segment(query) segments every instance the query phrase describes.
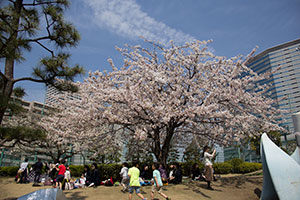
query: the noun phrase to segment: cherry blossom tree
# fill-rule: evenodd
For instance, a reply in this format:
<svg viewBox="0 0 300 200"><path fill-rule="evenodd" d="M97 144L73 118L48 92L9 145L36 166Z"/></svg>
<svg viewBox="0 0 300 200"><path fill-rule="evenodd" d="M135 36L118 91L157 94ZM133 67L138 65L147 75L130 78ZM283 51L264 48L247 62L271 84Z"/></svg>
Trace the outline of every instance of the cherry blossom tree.
<svg viewBox="0 0 300 200"><path fill-rule="evenodd" d="M112 68L112 72L90 72L89 77L82 83L78 83L81 99L76 102L68 100L64 103L70 113L66 113L66 117L70 122L70 134L77 130L82 134L90 134L88 130L108 124L114 124L134 132L137 138L150 140L149 146L144 146L152 151L158 161L166 163L172 140L176 135L181 138L180 142L184 141L187 135L196 135L221 144L226 144L246 136L259 134L259 130L274 130L280 129L276 122L280 112L273 107L276 102L266 96L268 86L261 83L271 74L257 75L244 64L252 55L254 51L245 57L240 56L229 59L215 55L209 51L207 45L208 41L197 41L178 46L171 43L169 47L150 41L150 49L139 46L128 46L118 49L125 58L123 67L118 69L110 58L109 62ZM100 136L100 132L94 134Z"/></svg>
<svg viewBox="0 0 300 200"><path fill-rule="evenodd" d="M123 128L105 123L102 124L93 122L85 112L89 110L90 105L83 102L81 98L74 93L67 92L55 97L57 100L54 104L49 104L53 109L52 113L42 118L38 123L39 127L45 132L46 137L40 141L35 147L27 147L27 151L37 151L37 146L40 153L46 155L52 158L53 160L58 161L63 158L65 159L71 157L75 154L83 154L88 158L92 160L99 160L99 157L104 155L108 156L114 152L120 150L119 141L116 136ZM63 103L68 101L68 105ZM92 124L88 123L92 121ZM113 131L114 135L111 134Z"/></svg>

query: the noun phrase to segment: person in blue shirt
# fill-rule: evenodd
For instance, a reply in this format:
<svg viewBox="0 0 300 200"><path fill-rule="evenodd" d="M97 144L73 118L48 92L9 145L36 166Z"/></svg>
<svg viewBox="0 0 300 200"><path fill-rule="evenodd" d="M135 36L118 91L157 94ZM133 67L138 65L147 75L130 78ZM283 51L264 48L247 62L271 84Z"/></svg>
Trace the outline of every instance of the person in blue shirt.
<svg viewBox="0 0 300 200"><path fill-rule="evenodd" d="M162 193L162 187L163 185L160 172L158 169L159 169L159 165L158 163L154 163L152 164L153 174L153 181L154 185L152 186L151 197L152 200L154 199L154 192L157 191L158 193L159 194L167 200L170 200L166 194Z"/></svg>

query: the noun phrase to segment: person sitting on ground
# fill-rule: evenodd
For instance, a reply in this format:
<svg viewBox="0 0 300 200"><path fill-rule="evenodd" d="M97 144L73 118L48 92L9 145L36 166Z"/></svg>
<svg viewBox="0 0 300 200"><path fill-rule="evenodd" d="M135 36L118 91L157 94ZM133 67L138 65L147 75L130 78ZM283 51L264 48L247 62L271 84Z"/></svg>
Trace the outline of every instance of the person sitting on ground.
<svg viewBox="0 0 300 200"><path fill-rule="evenodd" d="M200 167L199 169L199 165L198 163L194 163L192 168L192 172L191 176L192 180L205 180L202 173L201 172Z"/></svg>
<svg viewBox="0 0 300 200"><path fill-rule="evenodd" d="M17 173L17 183L26 183L26 180L28 172L28 158L25 158L24 162L22 162L19 169Z"/></svg>
<svg viewBox="0 0 300 200"><path fill-rule="evenodd" d="M82 176L84 179L86 187L87 185L88 187L91 183L91 173L90 169L88 165L84 165L84 170Z"/></svg>
<svg viewBox="0 0 300 200"><path fill-rule="evenodd" d="M166 169L165 170L164 164L161 163L159 166L158 170L160 171L161 176L163 184L167 184L168 180Z"/></svg>
<svg viewBox="0 0 300 200"><path fill-rule="evenodd" d="M109 177L111 178L104 181L103 182L104 186L113 186L114 184L112 177Z"/></svg>
<svg viewBox="0 0 300 200"><path fill-rule="evenodd" d="M128 164L129 163L125 162L122 164L122 168L120 174L122 178L121 182L122 190L120 191L124 192L128 190L129 184L128 168Z"/></svg>
<svg viewBox="0 0 300 200"><path fill-rule="evenodd" d="M146 165L143 167L143 171L141 173L140 178L140 182L141 186L147 185L151 185L151 173L149 169L148 165Z"/></svg>
<svg viewBox="0 0 300 200"><path fill-rule="evenodd" d="M91 172L91 178L90 183L88 187L92 187L93 186L95 187L100 185L100 177L98 168L96 163L93 163L91 167L92 171Z"/></svg>
<svg viewBox="0 0 300 200"><path fill-rule="evenodd" d="M59 189L62 189L62 183L64 179L65 171L66 173L66 168L64 164L65 164L65 160L61 160L61 164L57 167L58 174L56 178L56 183L55 187L59 187Z"/></svg>
<svg viewBox="0 0 300 200"><path fill-rule="evenodd" d="M175 168L174 164L170 164L170 168L169 166L170 170L169 173L168 182L171 183L175 178L174 174L175 170Z"/></svg>
<svg viewBox="0 0 300 200"><path fill-rule="evenodd" d="M173 165L174 169L172 174L169 178L169 183L178 184L182 182L182 172L180 168L179 163L176 163Z"/></svg>
<svg viewBox="0 0 300 200"><path fill-rule="evenodd" d="M85 188L86 187L85 178L83 175L79 178L81 179L77 179L74 183L74 188Z"/></svg>

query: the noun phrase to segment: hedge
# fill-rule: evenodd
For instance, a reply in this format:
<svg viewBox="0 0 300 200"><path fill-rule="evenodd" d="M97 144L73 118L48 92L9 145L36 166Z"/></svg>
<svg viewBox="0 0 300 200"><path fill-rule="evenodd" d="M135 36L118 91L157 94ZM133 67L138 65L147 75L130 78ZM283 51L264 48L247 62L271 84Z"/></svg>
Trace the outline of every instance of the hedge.
<svg viewBox="0 0 300 200"><path fill-rule="evenodd" d="M247 173L262 169L262 164L258 163L250 163L244 162L239 159L234 159L221 163L214 163L213 167L216 174L239 173ZM122 164L98 164L101 180L105 180L111 177L115 180L120 180L120 176L119 173L122 167ZM0 176L15 176L19 167L15 166L13 167L0 167ZM183 163L179 163L181 167L183 176L190 176L192 168L195 162L185 162ZM84 170L84 166L74 165L69 165L72 177L80 177ZM197 162L201 171L205 168L201 162ZM151 173L151 168L150 164L148 164L150 168L149 172ZM140 169L145 165L141 164Z"/></svg>
<svg viewBox="0 0 300 200"><path fill-rule="evenodd" d="M98 167L101 179L103 180L108 179L111 177L115 180L119 180L120 178L119 172L121 171L122 165L120 164L98 164ZM80 165L82 166L74 165L70 165L69 168L70 166L71 175L74 177L79 177L82 175L84 168L84 166ZM90 168L90 165L89 166Z"/></svg>
<svg viewBox="0 0 300 200"><path fill-rule="evenodd" d="M232 172L233 167L230 163L226 162L222 163L214 163L213 165L214 173L219 174L227 174L231 172Z"/></svg>
<svg viewBox="0 0 300 200"><path fill-rule="evenodd" d="M17 172L19 168L20 167L14 166L10 166L6 167L0 167L0 176L16 176Z"/></svg>
<svg viewBox="0 0 300 200"><path fill-rule="evenodd" d="M245 163L241 163L237 168L238 173L247 173L259 170L260 169L262 169L262 164L260 163L251 163L243 162Z"/></svg>
<svg viewBox="0 0 300 200"><path fill-rule="evenodd" d="M234 158L228 161L227 162L232 165L232 169L231 172L235 173L239 173L239 165L245 162L241 159L237 158Z"/></svg>
<svg viewBox="0 0 300 200"><path fill-rule="evenodd" d="M83 172L84 168L84 166L82 165L70 165L69 168L70 168L71 176L74 177L80 177Z"/></svg>

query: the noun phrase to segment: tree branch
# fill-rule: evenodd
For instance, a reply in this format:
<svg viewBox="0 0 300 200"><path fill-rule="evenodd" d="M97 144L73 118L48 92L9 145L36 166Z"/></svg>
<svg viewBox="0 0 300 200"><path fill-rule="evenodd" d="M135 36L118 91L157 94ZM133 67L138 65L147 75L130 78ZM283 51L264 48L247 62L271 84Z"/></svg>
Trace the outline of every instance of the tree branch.
<svg viewBox="0 0 300 200"><path fill-rule="evenodd" d="M32 42L36 42L41 40L50 39L52 38L49 36L45 36L43 37L38 38L34 39L30 39L26 41Z"/></svg>
<svg viewBox="0 0 300 200"><path fill-rule="evenodd" d="M1 72L1 69L0 72L0 76L5 80L3 81L7 81L8 80L6 76Z"/></svg>
<svg viewBox="0 0 300 200"><path fill-rule="evenodd" d="M44 80L35 79L31 77L25 77L23 78L15 79L13 82L15 83L21 81L26 81L24 80L30 81L42 83L46 81Z"/></svg>
<svg viewBox="0 0 300 200"><path fill-rule="evenodd" d="M52 56L54 56L54 52L41 43L39 41L35 41L35 42L45 49L50 52Z"/></svg>
<svg viewBox="0 0 300 200"><path fill-rule="evenodd" d="M34 0L34 3L28 4L23 4L23 6L35 6L47 4L50 5L48 4L59 3L61 2L57 1L52 1L46 2L42 2L36 3Z"/></svg>

